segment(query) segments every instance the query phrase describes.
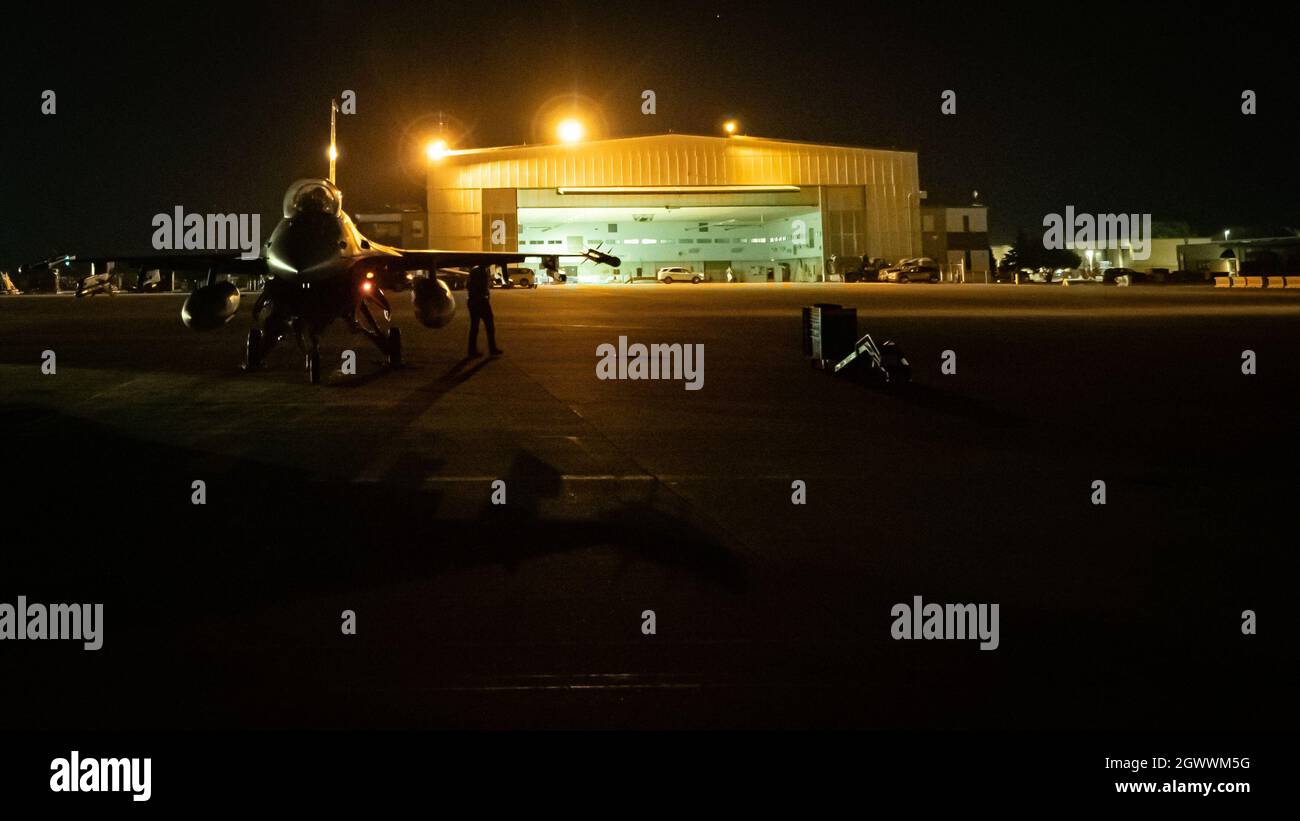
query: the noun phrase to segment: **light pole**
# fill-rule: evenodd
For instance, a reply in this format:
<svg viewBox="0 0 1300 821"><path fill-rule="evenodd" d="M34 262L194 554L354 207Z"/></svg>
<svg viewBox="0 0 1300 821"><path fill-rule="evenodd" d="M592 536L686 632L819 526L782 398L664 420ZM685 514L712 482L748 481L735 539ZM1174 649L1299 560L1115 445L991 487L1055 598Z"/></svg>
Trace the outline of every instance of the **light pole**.
<svg viewBox="0 0 1300 821"><path fill-rule="evenodd" d="M331 130L329 152L329 180L331 184L336 184L336 161L338 154L336 144L336 126L337 100L331 99Z"/></svg>

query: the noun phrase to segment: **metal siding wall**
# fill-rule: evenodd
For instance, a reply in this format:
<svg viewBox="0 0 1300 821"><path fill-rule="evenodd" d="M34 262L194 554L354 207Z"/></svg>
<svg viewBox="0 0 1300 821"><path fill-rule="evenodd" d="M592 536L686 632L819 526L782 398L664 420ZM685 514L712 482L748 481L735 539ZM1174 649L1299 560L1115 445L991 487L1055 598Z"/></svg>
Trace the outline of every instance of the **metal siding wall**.
<svg viewBox="0 0 1300 821"><path fill-rule="evenodd" d="M467 223L481 221L481 204L469 192L486 188L548 189L565 186L790 184L801 186L863 186L867 253L888 258L920 253L919 200L907 194L918 189L917 154L910 152L816 146L748 138L719 138L667 135L658 137L603 141L583 146L541 145L449 156L441 167L430 169L428 183L430 247L460 247L471 239L475 248L484 240L479 229L468 230Z"/></svg>

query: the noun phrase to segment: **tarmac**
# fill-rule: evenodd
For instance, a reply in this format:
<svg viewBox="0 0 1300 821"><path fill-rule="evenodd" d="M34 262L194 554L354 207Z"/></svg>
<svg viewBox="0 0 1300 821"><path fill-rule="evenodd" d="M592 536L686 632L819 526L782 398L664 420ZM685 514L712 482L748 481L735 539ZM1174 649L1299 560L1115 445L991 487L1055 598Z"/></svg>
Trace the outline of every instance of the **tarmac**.
<svg viewBox="0 0 1300 821"><path fill-rule="evenodd" d="M439 332L416 326L406 294L394 296L407 367L392 371L369 342L337 325L324 337L325 384L307 385L300 352L287 340L257 375L238 372L252 298L228 327L203 335L182 327L179 295L0 297L0 421L4 435L0 601L103 603L102 649L87 652L80 642L4 642L8 729L668 727L864 727L898 729L1296 730L1294 518L1300 292L1192 287L649 284L494 291L501 357L464 360L467 311ZM915 369L912 385L879 389L814 370L800 352L800 308L820 301L857 307L860 331L897 341ZM1000 643L990 651L971 640L893 639L891 609L919 595L925 602L998 604ZM703 381L598 379L598 347L632 342L703 345ZM357 374L338 373L343 349L357 352ZM1242 634L1244 610L1257 614L1257 634ZM56 373L42 373L43 352L55 352ZM941 373L945 350L955 354L956 373ZM344 610L355 615L356 635L343 634ZM1248 349L1257 372L1242 373Z"/></svg>

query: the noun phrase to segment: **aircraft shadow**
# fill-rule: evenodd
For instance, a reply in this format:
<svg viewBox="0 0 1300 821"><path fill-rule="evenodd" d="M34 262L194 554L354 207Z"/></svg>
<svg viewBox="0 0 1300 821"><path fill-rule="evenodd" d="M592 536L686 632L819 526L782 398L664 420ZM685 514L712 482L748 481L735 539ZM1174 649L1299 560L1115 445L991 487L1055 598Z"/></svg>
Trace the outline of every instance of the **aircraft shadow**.
<svg viewBox="0 0 1300 821"><path fill-rule="evenodd" d="M506 476L510 504L484 507L476 516L450 519L440 514L443 492L389 483L358 484L341 480L320 480L301 471L238 459L214 470L211 454L136 439L90 421L25 406L0 405L0 426L23 434L9 441L10 455L26 469L10 476L2 490L10 549L0 555L0 575L22 590L76 590L96 601L112 595L137 597L153 606L255 606L292 596L344 591L427 578L472 567L499 566L515 571L531 559L598 548L617 551L735 591L745 586L745 566L719 539L681 510L668 510L662 500L613 502L580 517L558 518L541 515L540 500L560 497L564 486L556 469L532 453L518 451ZM193 476L206 475L207 504L191 504ZM450 388L440 382L419 393L425 402ZM468 379L481 364L461 375Z"/></svg>

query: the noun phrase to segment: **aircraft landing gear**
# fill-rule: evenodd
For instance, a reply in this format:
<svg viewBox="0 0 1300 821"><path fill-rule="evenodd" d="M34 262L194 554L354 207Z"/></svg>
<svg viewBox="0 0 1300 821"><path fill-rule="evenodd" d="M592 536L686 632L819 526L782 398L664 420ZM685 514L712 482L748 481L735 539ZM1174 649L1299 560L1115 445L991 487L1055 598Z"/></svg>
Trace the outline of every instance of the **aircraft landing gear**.
<svg viewBox="0 0 1300 821"><path fill-rule="evenodd" d="M253 327L248 331L245 358L241 370L246 373L256 372L264 369L267 356L289 330L296 330L296 326L277 309L277 305L270 297L270 289L263 291L253 309Z"/></svg>
<svg viewBox="0 0 1300 821"><path fill-rule="evenodd" d="M402 342L400 330L397 326L391 326L388 332L386 342L387 353L389 365L394 368L401 368L403 364L402 359Z"/></svg>
<svg viewBox="0 0 1300 821"><path fill-rule="evenodd" d="M242 367L243 372L253 372L262 369L263 360L262 331L257 328L252 328L248 333L246 345L246 352L245 361Z"/></svg>
<svg viewBox="0 0 1300 821"><path fill-rule="evenodd" d="M312 323L301 318L296 318L294 322L294 326L300 347L305 355L305 366L310 384L319 385L322 379L322 367L321 362L319 328Z"/></svg>
<svg viewBox="0 0 1300 821"><path fill-rule="evenodd" d="M321 384L321 359L318 345L313 342L306 354L305 359L305 364L310 384L317 385Z"/></svg>
<svg viewBox="0 0 1300 821"><path fill-rule="evenodd" d="M376 289L373 295L358 303L356 310L348 319L353 331L361 333L373 342L386 357L391 368L401 368L403 364L402 353L402 341L400 329L390 323L385 331L377 320L368 303L372 301L382 313L386 322L390 322L391 310L382 292ZM364 320L364 326L360 320Z"/></svg>

